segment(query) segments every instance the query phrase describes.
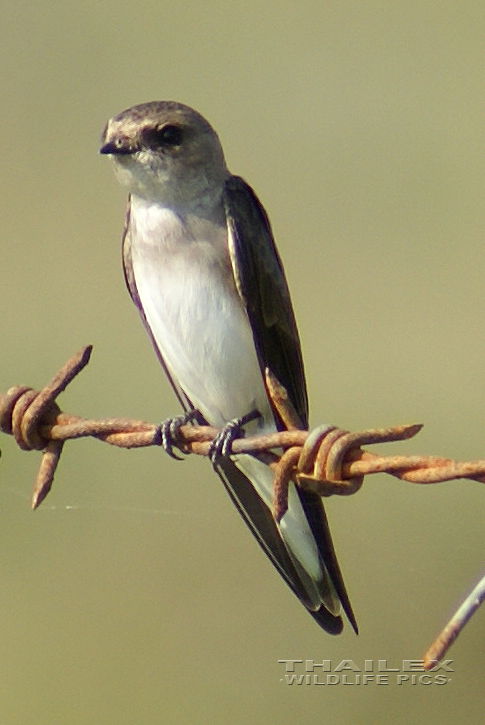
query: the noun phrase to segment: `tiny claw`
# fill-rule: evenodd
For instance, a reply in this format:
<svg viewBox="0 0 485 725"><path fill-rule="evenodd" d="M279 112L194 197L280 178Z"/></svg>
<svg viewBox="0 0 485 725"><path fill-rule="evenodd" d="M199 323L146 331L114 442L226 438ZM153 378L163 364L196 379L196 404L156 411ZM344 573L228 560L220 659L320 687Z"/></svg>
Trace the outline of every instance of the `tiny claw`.
<svg viewBox="0 0 485 725"><path fill-rule="evenodd" d="M208 454L212 464L215 465L219 457L229 457L232 453L232 445L235 439L244 436L244 431L243 426L247 423L259 417L260 413L254 409L248 414L230 421L225 425L211 443Z"/></svg>
<svg viewBox="0 0 485 725"><path fill-rule="evenodd" d="M176 460L181 461L185 459L178 455L173 451L174 447L180 448L180 428L199 416L198 411L192 410L185 414L167 419L160 424L158 428L161 444L167 454Z"/></svg>
<svg viewBox="0 0 485 725"><path fill-rule="evenodd" d="M218 458L227 456L231 454L233 441L241 435L242 429L241 419L234 419L225 425L211 443L208 455L212 463L215 464Z"/></svg>
<svg viewBox="0 0 485 725"><path fill-rule="evenodd" d="M159 426L159 432L161 440L161 444L167 454L174 459L180 461L184 459L175 453L173 449L175 444L174 439L176 436L173 435L173 430L172 426L176 418L164 420Z"/></svg>

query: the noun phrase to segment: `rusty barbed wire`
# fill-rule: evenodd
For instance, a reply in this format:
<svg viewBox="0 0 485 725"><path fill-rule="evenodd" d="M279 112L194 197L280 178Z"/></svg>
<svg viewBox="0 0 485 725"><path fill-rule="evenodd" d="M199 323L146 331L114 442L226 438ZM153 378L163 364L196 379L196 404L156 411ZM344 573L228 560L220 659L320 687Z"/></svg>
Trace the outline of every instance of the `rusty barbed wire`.
<svg viewBox="0 0 485 725"><path fill-rule="evenodd" d="M417 484L431 484L463 478L485 483L485 460L458 462L444 457L403 455L380 456L361 449L365 445L406 440L416 435L422 428L421 424L404 425L352 433L333 426L321 426L311 431L301 430L299 420L284 387L266 369L266 384L273 403L289 430L269 434L236 439L232 446L232 453L257 453L265 456L274 473L273 516L278 522L287 510L289 481L323 496L355 494L361 487L365 476L374 473L386 473L405 481ZM44 451L32 493L32 508L37 508L50 491L64 444L67 440L84 437L92 437L121 448L133 448L162 445L160 426L134 419L114 418L91 420L63 413L56 402L56 398L89 362L93 346L86 346L70 358L49 383L40 392L26 386L14 386L0 396L0 431L13 435L20 449ZM485 597L485 577L474 589L426 653L422 666L432 669L437 657L443 655ZM212 441L219 432L218 428L188 424L180 427L176 444L184 454L208 455Z"/></svg>

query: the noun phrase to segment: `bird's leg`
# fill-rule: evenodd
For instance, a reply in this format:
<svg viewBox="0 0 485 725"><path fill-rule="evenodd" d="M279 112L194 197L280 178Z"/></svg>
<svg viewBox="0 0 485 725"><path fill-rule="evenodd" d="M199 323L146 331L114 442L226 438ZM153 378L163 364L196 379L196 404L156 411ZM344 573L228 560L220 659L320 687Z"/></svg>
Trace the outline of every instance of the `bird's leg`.
<svg viewBox="0 0 485 725"><path fill-rule="evenodd" d="M242 436L243 432L243 426L247 423L261 416L258 410L254 410L249 413L239 418L235 418L224 425L224 426L212 442L209 450L208 455L213 465L215 465L218 458L230 456L232 452L232 444L234 440Z"/></svg>
<svg viewBox="0 0 485 725"><path fill-rule="evenodd" d="M180 446L180 428L190 422L199 422L201 418L200 411L193 409L184 414L175 417L169 418L162 422L158 427L160 442L166 453L176 460L184 460L174 452L173 448L176 447L183 452Z"/></svg>

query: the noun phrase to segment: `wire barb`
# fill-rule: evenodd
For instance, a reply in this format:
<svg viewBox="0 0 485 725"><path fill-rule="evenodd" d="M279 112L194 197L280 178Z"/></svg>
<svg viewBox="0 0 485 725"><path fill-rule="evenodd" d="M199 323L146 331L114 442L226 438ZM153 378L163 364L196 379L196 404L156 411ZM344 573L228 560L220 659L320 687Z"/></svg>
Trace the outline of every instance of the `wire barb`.
<svg viewBox="0 0 485 725"><path fill-rule="evenodd" d="M321 496L353 494L361 488L365 476L374 473L387 473L402 480L419 484L429 484L463 478L485 483L485 460L458 462L446 458L423 456L380 456L361 449L365 445L407 440L422 430L420 424L398 426L352 433L326 424L311 431L301 430L301 423L285 389L270 371L265 370L266 388L276 411L288 430L263 435L236 439L232 444L232 454L245 453L263 455L274 471L273 516L279 522L288 508L288 489L290 481ZM101 420L90 420L62 413L55 399L89 362L92 346L86 346L73 356L40 392L25 386L14 386L0 396L0 430L13 436L21 449L44 451L32 495L32 508L37 508L50 491L64 444L67 440L89 436L118 447L132 448L162 445L160 426L134 419L112 418ZM431 670L436 659L444 654L473 613L485 598L485 577L471 593L425 655L425 667ZM188 423L177 429L184 452L208 456L212 442L220 431L216 428Z"/></svg>

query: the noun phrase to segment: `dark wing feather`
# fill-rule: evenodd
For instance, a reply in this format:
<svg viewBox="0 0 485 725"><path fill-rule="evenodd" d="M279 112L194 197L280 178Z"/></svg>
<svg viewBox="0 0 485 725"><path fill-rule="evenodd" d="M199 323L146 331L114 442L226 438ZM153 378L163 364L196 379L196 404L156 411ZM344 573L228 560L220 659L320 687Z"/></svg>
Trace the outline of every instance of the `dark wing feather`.
<svg viewBox="0 0 485 725"><path fill-rule="evenodd" d="M274 242L269 221L265 211L252 189L241 178L233 176L226 182L223 199L229 231L229 247L236 285L249 316L262 373L267 366L285 387L306 429L308 423L308 402L302 357L298 332L282 264ZM317 495L297 488L298 494L324 563L344 609L356 632L357 626L338 564L321 498ZM256 521L247 506L238 501L238 491L229 489L226 479L226 487L261 545L297 595L305 604L305 597L300 594L304 588L300 571L296 576L294 568L275 543L276 527L274 532L269 521L265 529L260 520L270 512L260 512ZM309 611L328 632L337 633L341 628L341 620L330 613L322 606L318 612ZM282 428L282 424L275 415L277 427Z"/></svg>
<svg viewBox="0 0 485 725"><path fill-rule="evenodd" d="M226 183L223 197L230 234L230 248L236 284L247 310L253 332L259 360L263 370L267 366L286 389L305 428L308 424L308 400L299 337L288 288L281 261L274 242L268 218L265 211L251 188L241 178L233 176Z"/></svg>

